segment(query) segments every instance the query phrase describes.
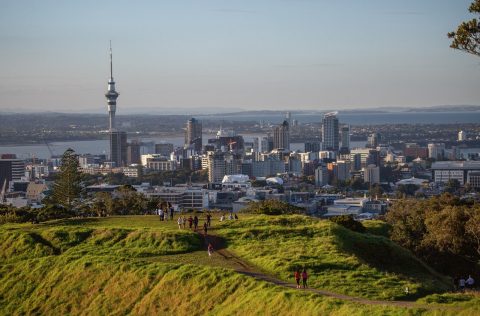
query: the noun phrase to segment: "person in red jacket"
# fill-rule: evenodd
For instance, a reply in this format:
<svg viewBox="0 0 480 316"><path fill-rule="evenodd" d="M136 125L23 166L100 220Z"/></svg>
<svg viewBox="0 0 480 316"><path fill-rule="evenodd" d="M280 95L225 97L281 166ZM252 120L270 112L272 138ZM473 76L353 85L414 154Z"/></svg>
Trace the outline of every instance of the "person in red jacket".
<svg viewBox="0 0 480 316"><path fill-rule="evenodd" d="M303 288L307 288L307 283L308 275L305 268L304 267L302 274L302 276Z"/></svg>
<svg viewBox="0 0 480 316"><path fill-rule="evenodd" d="M300 282L301 274L299 270L300 269L296 269L294 273L294 277L297 285L296 288L300 288Z"/></svg>

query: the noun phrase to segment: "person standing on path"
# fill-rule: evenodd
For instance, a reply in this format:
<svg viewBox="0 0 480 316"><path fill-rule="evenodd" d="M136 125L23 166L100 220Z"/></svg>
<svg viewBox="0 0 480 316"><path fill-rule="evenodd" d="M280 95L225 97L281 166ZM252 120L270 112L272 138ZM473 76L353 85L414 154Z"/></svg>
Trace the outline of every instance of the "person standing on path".
<svg viewBox="0 0 480 316"><path fill-rule="evenodd" d="M172 221L174 218L174 208L172 207L170 207L170 217Z"/></svg>
<svg viewBox="0 0 480 316"><path fill-rule="evenodd" d="M191 215L190 215L188 219L189 227L190 230L192 227L193 219Z"/></svg>
<svg viewBox="0 0 480 316"><path fill-rule="evenodd" d="M185 216L182 216L182 225L184 230L186 228L186 224L187 220Z"/></svg>
<svg viewBox="0 0 480 316"><path fill-rule="evenodd" d="M296 269L294 273L294 277L297 285L296 287L297 289L300 288L300 282L301 274L299 270L300 269Z"/></svg>
<svg viewBox="0 0 480 316"><path fill-rule="evenodd" d="M470 274L469 276L465 282L466 283L466 287L470 289L472 289L474 286L475 281L474 280Z"/></svg>
<svg viewBox="0 0 480 316"><path fill-rule="evenodd" d="M198 227L199 220L197 216L195 215L193 219L194 229L196 231Z"/></svg>
<svg viewBox="0 0 480 316"><path fill-rule="evenodd" d="M459 289L462 293L464 291L466 282L464 277L461 277L459 281Z"/></svg>
<svg viewBox="0 0 480 316"><path fill-rule="evenodd" d="M302 274L302 278L303 288L307 288L307 283L308 275L306 270L304 267Z"/></svg>
<svg viewBox="0 0 480 316"><path fill-rule="evenodd" d="M209 212L206 217L207 218L207 222L206 222L208 227L212 226L211 225L211 218L212 216Z"/></svg>
<svg viewBox="0 0 480 316"><path fill-rule="evenodd" d="M179 229L182 229L183 221L182 217L179 217L177 221L177 222Z"/></svg>
<svg viewBox="0 0 480 316"><path fill-rule="evenodd" d="M204 236L207 236L207 232L208 228L207 222L205 222L203 226L204 234Z"/></svg>

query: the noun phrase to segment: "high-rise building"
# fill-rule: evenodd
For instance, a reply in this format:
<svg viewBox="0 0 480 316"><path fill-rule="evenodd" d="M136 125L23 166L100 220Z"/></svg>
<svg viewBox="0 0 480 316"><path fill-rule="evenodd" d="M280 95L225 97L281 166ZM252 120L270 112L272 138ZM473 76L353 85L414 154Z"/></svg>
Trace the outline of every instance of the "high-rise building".
<svg viewBox="0 0 480 316"><path fill-rule="evenodd" d="M169 157L170 155L174 150L174 145L171 143L158 143L160 144L155 144L155 154L160 154L166 157Z"/></svg>
<svg viewBox="0 0 480 316"><path fill-rule="evenodd" d="M466 132L465 132L462 130L458 132L458 141L465 141L467 140L467 136Z"/></svg>
<svg viewBox="0 0 480 316"><path fill-rule="evenodd" d="M12 158L3 159L3 156L0 160L0 192L6 183L5 189L8 189L9 184L11 181L18 180L25 176L25 165L23 160Z"/></svg>
<svg viewBox="0 0 480 316"><path fill-rule="evenodd" d="M349 149L350 147L350 126L348 125L343 125L341 129L341 148L344 149Z"/></svg>
<svg viewBox="0 0 480 316"><path fill-rule="evenodd" d="M368 183L371 185L380 183L380 168L374 165L368 165L368 166L364 168L364 182Z"/></svg>
<svg viewBox="0 0 480 316"><path fill-rule="evenodd" d="M339 122L337 116L338 112L331 112L325 114L322 121L322 146L323 150L338 151L339 147Z"/></svg>
<svg viewBox="0 0 480 316"><path fill-rule="evenodd" d="M289 150L290 148L290 138L289 127L289 123L285 120L283 123L275 127L274 132L273 145L273 149L284 149Z"/></svg>
<svg viewBox="0 0 480 316"><path fill-rule="evenodd" d="M428 157L431 158L438 160L440 160L444 159L445 155L445 143L430 143L427 145L428 149Z"/></svg>
<svg viewBox="0 0 480 316"><path fill-rule="evenodd" d="M127 136L126 132L118 131L110 131L110 161L115 163L115 167L121 167L127 165Z"/></svg>
<svg viewBox="0 0 480 316"><path fill-rule="evenodd" d="M194 118L191 118L191 119L187 121L185 135L185 147L189 147L192 146L196 152L201 152L202 150L202 123L198 120Z"/></svg>
<svg viewBox="0 0 480 316"><path fill-rule="evenodd" d="M368 138L368 142L367 146L371 148L376 148L379 144L381 140L381 135L378 133L371 133Z"/></svg>
<svg viewBox="0 0 480 316"><path fill-rule="evenodd" d="M108 82L108 86L107 93L104 95L107 99L108 110L109 116L109 121L110 161L115 163L115 166L119 167L121 166L125 166L127 162L127 139L126 132L117 131L115 124L116 103L119 93L115 89L115 82L113 78L113 66L112 49L110 43L110 78Z"/></svg>
<svg viewBox="0 0 480 316"><path fill-rule="evenodd" d="M141 153L140 149L142 144L138 141L131 141L131 142L127 144L127 164L129 165L134 164L138 164L140 163Z"/></svg>

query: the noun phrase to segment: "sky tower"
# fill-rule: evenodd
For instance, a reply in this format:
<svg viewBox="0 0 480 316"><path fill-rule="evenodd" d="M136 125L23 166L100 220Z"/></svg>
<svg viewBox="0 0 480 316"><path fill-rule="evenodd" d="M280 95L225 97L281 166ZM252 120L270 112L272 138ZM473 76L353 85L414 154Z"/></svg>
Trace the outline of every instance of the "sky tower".
<svg viewBox="0 0 480 316"><path fill-rule="evenodd" d="M119 95L119 93L115 91L115 82L113 78L113 68L112 53L111 40L110 42L110 78L108 82L108 87L107 94L106 92L105 96L107 99L109 118L109 131L114 131L115 129L115 119L116 105L116 101Z"/></svg>

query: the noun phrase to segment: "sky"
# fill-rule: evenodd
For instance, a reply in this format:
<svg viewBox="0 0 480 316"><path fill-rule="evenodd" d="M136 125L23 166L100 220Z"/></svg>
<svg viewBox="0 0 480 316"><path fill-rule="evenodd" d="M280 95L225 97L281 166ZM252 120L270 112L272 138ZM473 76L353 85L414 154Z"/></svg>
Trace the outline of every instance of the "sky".
<svg viewBox="0 0 480 316"><path fill-rule="evenodd" d="M217 111L257 110L346 109L380 107L413 107L443 105L480 105L480 58L449 48L450 40L445 35L463 21L473 17L467 10L471 0L212 0L104 1L0 0L0 111L29 112L54 111L72 113L106 113L105 95L109 73L109 39L113 47L114 77L118 91L117 114L140 113L197 113Z"/></svg>

